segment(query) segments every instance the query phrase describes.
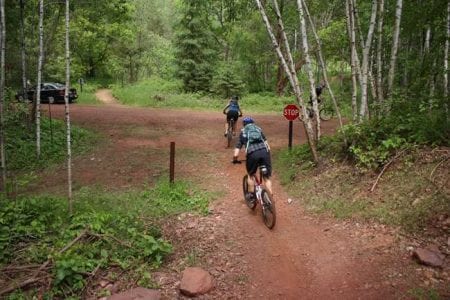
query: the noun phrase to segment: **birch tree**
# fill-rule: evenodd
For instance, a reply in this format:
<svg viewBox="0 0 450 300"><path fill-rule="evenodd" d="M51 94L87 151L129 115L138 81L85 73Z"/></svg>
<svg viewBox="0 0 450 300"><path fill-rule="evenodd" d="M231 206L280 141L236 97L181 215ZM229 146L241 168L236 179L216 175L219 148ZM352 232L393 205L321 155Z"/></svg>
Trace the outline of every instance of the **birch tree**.
<svg viewBox="0 0 450 300"><path fill-rule="evenodd" d="M1 47L0 60L0 116L0 153L1 157L2 179L2 183L1 187L4 192L6 192L6 163L5 140L4 112L5 94L5 63L6 41L6 33L5 10L5 0L0 0L0 27L1 31L0 42Z"/></svg>
<svg viewBox="0 0 450 300"><path fill-rule="evenodd" d="M70 46L69 41L70 31L69 33L70 25L70 19L69 0L66 0L65 25L66 32L65 37L65 49L66 71L65 93L64 97L65 101L65 119L66 123L67 143L67 160L68 182L68 196L69 212L71 215L73 211L72 204L72 184L71 151L71 125L70 120L69 101L70 79Z"/></svg>
<svg viewBox="0 0 450 300"><path fill-rule="evenodd" d="M379 0L378 18L377 37L377 52L376 56L377 62L376 64L377 68L377 82L376 86L377 90L377 98L379 102L384 102L383 87L383 65L382 56L383 42L383 38L384 4L384 0Z"/></svg>
<svg viewBox="0 0 450 300"><path fill-rule="evenodd" d="M296 97L297 101L301 108L301 112L303 116L303 122L307 135L308 142L310 147L314 162L318 164L319 159L314 138L314 134L312 125L311 120L307 117L307 113L306 109L302 95L302 91L300 85L299 85L295 67L292 62L292 56L290 51L286 51L287 55L290 59L291 63L288 65L284 56L276 39L264 8L262 5L260 0L255 0L271 40L276 53L278 56L283 66L292 88Z"/></svg>
<svg viewBox="0 0 450 300"><path fill-rule="evenodd" d="M402 0L397 0L396 6L395 21L392 46L390 64L388 76L388 84L387 93L389 97L392 93L394 79L398 48L400 31L400 27L402 12Z"/></svg>
<svg viewBox="0 0 450 300"><path fill-rule="evenodd" d="M372 9L370 21L369 28L366 40L364 44L363 53L362 63L361 68L362 77L361 86L361 99L359 117L360 122L366 117L368 113L367 108L368 106L367 87L369 71L369 61L372 39L375 25L377 10L377 0L372 0Z"/></svg>
<svg viewBox="0 0 450 300"><path fill-rule="evenodd" d="M448 53L449 53L450 30L450 2L449 0L447 7L447 31L445 44L444 53L444 77L443 75L444 81L444 95L447 100L448 98L448 76L449 68L448 63L449 57Z"/></svg>
<svg viewBox="0 0 450 300"><path fill-rule="evenodd" d="M44 4L43 0L39 0L39 47L38 68L36 92L36 99L35 103L36 109L36 148L38 160L40 158L41 150L41 142L40 115L40 102L41 90L42 74L43 58L44 54L43 47L43 37L44 33L43 28L44 8Z"/></svg>
<svg viewBox="0 0 450 300"><path fill-rule="evenodd" d="M352 109L352 118L354 122L357 120L357 94L358 90L357 81L357 66L359 63L357 62L356 41L355 27L354 24L353 7L352 0L347 0L346 3L347 27L349 37L351 54L350 62L351 60L351 67L352 89L352 95L351 99Z"/></svg>
<svg viewBox="0 0 450 300"><path fill-rule="evenodd" d="M312 71L311 64L311 59L309 53L309 46L307 36L306 24L304 16L304 12L302 2L301 0L297 0L297 6L300 24L300 32L302 39L302 45L303 53L305 60L305 69L308 76L309 83L310 87L310 92L315 119L316 125L316 141L320 139L321 132L320 129L320 120L318 104L317 97L315 89L314 75Z"/></svg>
<svg viewBox="0 0 450 300"><path fill-rule="evenodd" d="M311 25L311 29L315 38L318 49L317 50L320 64L322 68L322 73L325 83L330 95L340 126L342 130L343 126L341 115L335 97L328 80L328 73L326 64L322 54L321 42L319 37L316 31L314 23L312 19L305 1L303 0L302 1L302 3L310 24Z"/></svg>
<svg viewBox="0 0 450 300"><path fill-rule="evenodd" d="M22 96L25 102L27 99L27 94L26 89L27 91L26 66L26 61L25 34L24 13L24 0L20 0L20 33L21 55L21 59L22 65L21 63L22 71Z"/></svg>

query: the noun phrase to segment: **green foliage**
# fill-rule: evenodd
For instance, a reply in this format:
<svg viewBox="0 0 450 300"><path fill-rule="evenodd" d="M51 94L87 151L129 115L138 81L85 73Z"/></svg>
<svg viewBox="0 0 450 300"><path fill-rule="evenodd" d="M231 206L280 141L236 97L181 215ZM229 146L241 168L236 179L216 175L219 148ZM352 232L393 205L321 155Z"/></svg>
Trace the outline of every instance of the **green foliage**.
<svg viewBox="0 0 450 300"><path fill-rule="evenodd" d="M183 87L186 92L210 92L214 69L214 63L216 59L216 45L213 34L211 22L208 16L207 5L207 1L182 1L183 6L182 17L178 26L179 29L176 36L178 75L183 81Z"/></svg>
<svg viewBox="0 0 450 300"><path fill-rule="evenodd" d="M41 264L49 258L53 261L51 272L53 276L51 294L57 297L77 296L87 286L86 275L98 268L112 271L111 266L119 266L140 282L148 286L152 284L148 269L162 265L165 256L172 251L171 245L161 237L161 231L154 224L156 219L190 211L204 214L208 213L208 199L204 192L199 191L186 182L177 182L173 184L161 182L151 190L114 194L99 191L84 189L74 195L75 213L71 218L67 212L67 199L48 196L23 197L13 202L1 198L0 213L0 264L18 263ZM59 251L80 235L84 236L64 252Z"/></svg>
<svg viewBox="0 0 450 300"><path fill-rule="evenodd" d="M229 64L222 63L216 70L216 73L214 77L213 84L213 90L215 94L223 96L224 98L228 98L233 95L242 95L245 89L245 85L242 80L238 70L234 67Z"/></svg>
<svg viewBox="0 0 450 300"><path fill-rule="evenodd" d="M67 136L65 122L58 120L41 117L41 155L40 159L36 159L36 149L35 124L30 124L29 107L25 104L19 103L9 105L5 117L5 145L8 169L16 171L31 170L48 166L61 161L66 157ZM94 139L95 135L87 130L75 126L71 126L72 152L77 155L83 152L89 147L90 142Z"/></svg>

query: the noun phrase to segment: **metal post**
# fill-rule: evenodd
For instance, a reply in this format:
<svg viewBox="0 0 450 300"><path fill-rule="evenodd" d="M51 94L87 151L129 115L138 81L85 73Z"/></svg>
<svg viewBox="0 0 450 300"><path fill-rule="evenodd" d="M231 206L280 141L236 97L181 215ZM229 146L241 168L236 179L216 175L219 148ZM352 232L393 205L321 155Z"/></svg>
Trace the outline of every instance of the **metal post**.
<svg viewBox="0 0 450 300"><path fill-rule="evenodd" d="M53 132L52 121L51 106L51 102L53 102L49 99L48 105L49 113L50 128L51 142L52 147L53 145Z"/></svg>
<svg viewBox="0 0 450 300"><path fill-rule="evenodd" d="M170 142L170 183L172 183L174 182L174 178L175 160L175 142Z"/></svg>
<svg viewBox="0 0 450 300"><path fill-rule="evenodd" d="M293 121L289 121L289 141L288 146L290 150L292 147L292 143L293 127Z"/></svg>

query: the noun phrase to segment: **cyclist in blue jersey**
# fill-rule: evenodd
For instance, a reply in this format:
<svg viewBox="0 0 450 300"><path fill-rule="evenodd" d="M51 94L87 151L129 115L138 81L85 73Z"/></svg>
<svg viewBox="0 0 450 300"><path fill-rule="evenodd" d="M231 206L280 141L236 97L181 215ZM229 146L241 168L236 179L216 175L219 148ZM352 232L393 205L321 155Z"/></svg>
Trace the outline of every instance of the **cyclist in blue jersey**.
<svg viewBox="0 0 450 300"><path fill-rule="evenodd" d="M236 125L238 118L242 116L242 112L239 105L238 100L239 102L239 97L237 96L232 96L229 102L225 107L223 110L223 114L227 115L226 119L224 136L226 137L227 135L228 128L228 124L231 119L234 119L234 123L233 134L235 134L236 130Z"/></svg>

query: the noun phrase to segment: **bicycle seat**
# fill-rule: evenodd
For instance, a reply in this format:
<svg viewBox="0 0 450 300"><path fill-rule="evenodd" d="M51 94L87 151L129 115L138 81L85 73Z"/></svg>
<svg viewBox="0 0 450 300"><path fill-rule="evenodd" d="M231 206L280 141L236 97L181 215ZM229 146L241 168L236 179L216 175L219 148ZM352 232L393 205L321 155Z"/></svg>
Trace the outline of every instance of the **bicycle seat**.
<svg viewBox="0 0 450 300"><path fill-rule="evenodd" d="M268 170L266 166L264 165L260 165L259 167L261 171L261 172L265 177L268 173Z"/></svg>

